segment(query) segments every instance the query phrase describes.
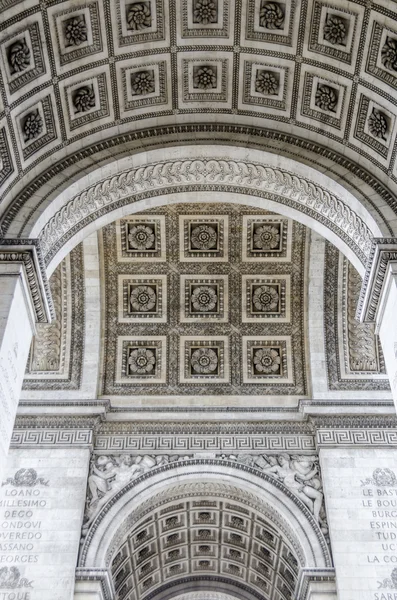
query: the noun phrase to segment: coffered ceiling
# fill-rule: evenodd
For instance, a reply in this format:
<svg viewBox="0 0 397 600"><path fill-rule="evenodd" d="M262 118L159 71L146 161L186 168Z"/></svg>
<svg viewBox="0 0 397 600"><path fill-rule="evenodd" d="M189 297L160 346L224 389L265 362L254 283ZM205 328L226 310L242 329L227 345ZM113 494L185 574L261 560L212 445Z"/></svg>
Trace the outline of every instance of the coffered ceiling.
<svg viewBox="0 0 397 600"><path fill-rule="evenodd" d="M286 153L297 143L302 149L293 151L297 158L318 166L327 153L328 166L344 157L346 168L376 187L376 194L383 192L373 179L374 173L393 190L396 179L395 167L396 143L397 26L392 1L297 0L150 0L30 1L1 0L0 51L1 94L0 107L0 182L5 206L12 201L21 208L29 198L23 194L24 186L35 181L36 190L52 177L52 188L43 190L40 197L50 194L68 175L92 168L87 156L110 160L128 148L129 141L174 134L173 144L186 133L190 144L195 138L194 131L205 132L216 141L221 133L232 142L254 136L277 139L280 152ZM390 192L387 201L395 209Z"/></svg>
<svg viewBox="0 0 397 600"><path fill-rule="evenodd" d="M291 543L276 527L256 511L240 502L205 494L198 494L187 501L180 498L176 501L166 502L157 509L145 514L125 536L125 540L114 553L111 570L118 600L136 600L147 598L164 597L165 592L172 598L182 583L185 590L198 584L204 591L207 585L214 590L231 592L232 596L274 600L292 600L301 561Z"/></svg>
<svg viewBox="0 0 397 600"><path fill-rule="evenodd" d="M239 206L216 204L177 204L166 209L155 209L117 221L103 229L103 264L104 338L102 391L103 395L174 396L294 396L307 394L306 362L304 339L304 304L306 227L276 214L255 211Z"/></svg>

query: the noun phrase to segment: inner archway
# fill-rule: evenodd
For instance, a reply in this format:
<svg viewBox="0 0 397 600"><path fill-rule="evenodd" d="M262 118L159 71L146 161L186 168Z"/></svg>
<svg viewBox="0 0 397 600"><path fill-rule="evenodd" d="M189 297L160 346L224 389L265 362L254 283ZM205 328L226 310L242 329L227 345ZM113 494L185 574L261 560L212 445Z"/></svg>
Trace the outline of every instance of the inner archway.
<svg viewBox="0 0 397 600"><path fill-rule="evenodd" d="M118 491L102 507L87 531L80 559L80 567L105 568L110 570L116 594L120 600L182 597L181 593L203 593L209 598L208 594L224 592L229 596L246 600L257 598L288 600L292 598L302 569L329 567L331 563L327 543L319 524L305 505L297 496L264 471L244 466L233 461L190 460L188 456L165 466L153 467Z"/></svg>
<svg viewBox="0 0 397 600"><path fill-rule="evenodd" d="M196 145L155 150L116 161L80 179L47 205L43 204L26 219L22 235L40 238L48 275L69 251L88 234L123 215L141 211L151 207L171 204L177 202L211 202L221 194L226 201L234 203L238 202L287 215L318 231L339 248L362 274L370 252L372 238L385 235L387 227L377 223L367 208L346 189L326 175L290 159L261 151L251 150L248 158L245 148L222 146L204 146Z"/></svg>

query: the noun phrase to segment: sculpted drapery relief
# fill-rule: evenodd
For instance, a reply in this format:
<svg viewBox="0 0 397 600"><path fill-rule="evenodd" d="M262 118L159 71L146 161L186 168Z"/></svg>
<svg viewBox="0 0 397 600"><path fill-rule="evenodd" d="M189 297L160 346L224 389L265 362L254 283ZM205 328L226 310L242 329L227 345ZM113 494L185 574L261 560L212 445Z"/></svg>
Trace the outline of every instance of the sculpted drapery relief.
<svg viewBox="0 0 397 600"><path fill-rule="evenodd" d="M286 453L275 455L263 454L259 455L247 454L229 455L223 454L216 457L220 462L235 462L261 471L285 485L309 510L325 535L328 533L322 484L318 457L314 455L293 455ZM83 528L83 535L85 535L93 521L107 501L124 487L144 474L163 466L175 463L189 461L196 456L162 455L152 455L134 456L125 454L117 456L106 455L94 456L92 460L88 480L88 490L85 517Z"/></svg>

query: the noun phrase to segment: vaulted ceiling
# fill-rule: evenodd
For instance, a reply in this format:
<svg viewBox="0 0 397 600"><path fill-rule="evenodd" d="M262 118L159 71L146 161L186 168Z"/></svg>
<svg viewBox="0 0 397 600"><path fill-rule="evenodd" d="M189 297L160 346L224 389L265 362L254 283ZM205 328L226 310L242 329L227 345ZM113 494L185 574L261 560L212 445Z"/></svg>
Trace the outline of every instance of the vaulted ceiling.
<svg viewBox="0 0 397 600"><path fill-rule="evenodd" d="M223 140L247 145L260 144L272 151L291 155L329 172L390 215L385 204L395 211L396 167L396 143L397 27L394 3L387 0L369 1L321 0L103 0L76 1L0 0L0 89L0 179L3 210L10 209L2 225L5 233L18 210L25 215L81 172L87 172L101 161L110 161L121 154L163 143L194 142L199 139Z"/></svg>
<svg viewBox="0 0 397 600"><path fill-rule="evenodd" d="M208 203L197 204L181 203L129 215L104 227L94 236L99 240L98 292L91 294L93 275L91 257L81 245L77 246L56 269L49 281L56 310L56 321L40 325L32 346L24 384L25 397L82 390L82 371L100 362L99 372L93 371L93 389L101 396L123 402L190 403L195 397L213 404L236 401L280 405L295 405L300 398L310 395L312 378L321 378L310 359L318 352L316 339L310 337L309 318L325 339L324 374L329 390L352 392L387 392L389 388L381 347L371 324L359 324L354 317L361 285L361 278L350 263L329 242L325 247L325 261L319 264L321 283L317 293L324 296L324 313L309 317L310 257L313 253L310 230L301 224L277 214L236 204ZM89 346L92 330L98 331L99 353L91 357Z"/></svg>

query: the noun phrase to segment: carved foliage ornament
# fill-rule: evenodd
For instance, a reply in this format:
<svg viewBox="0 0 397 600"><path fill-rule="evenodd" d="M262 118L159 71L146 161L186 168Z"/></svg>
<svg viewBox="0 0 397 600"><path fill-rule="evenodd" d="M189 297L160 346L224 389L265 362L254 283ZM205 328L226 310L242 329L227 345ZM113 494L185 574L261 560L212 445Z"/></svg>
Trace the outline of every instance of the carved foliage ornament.
<svg viewBox="0 0 397 600"><path fill-rule="evenodd" d="M285 201L294 202L302 207L302 212L308 212L342 236L364 263L371 249L372 239L370 231L361 218L341 200L310 181L282 170L258 164L239 162L226 159L198 159L182 161L168 161L137 168L115 176L87 189L73 199L53 216L41 232L40 239L46 260L49 261L55 253L55 244L69 235L68 230L77 230L79 222L95 219L95 212L116 203L131 201L129 197L142 193L146 194L152 190L162 189L166 190L167 186L175 187L205 185L217 186L232 185L249 193L249 190L262 191L265 197L275 193ZM137 235L133 236L134 244L144 247L153 242L151 236L154 232L142 232L144 240L139 240ZM267 244L275 243L279 232L268 232L272 241Z"/></svg>

